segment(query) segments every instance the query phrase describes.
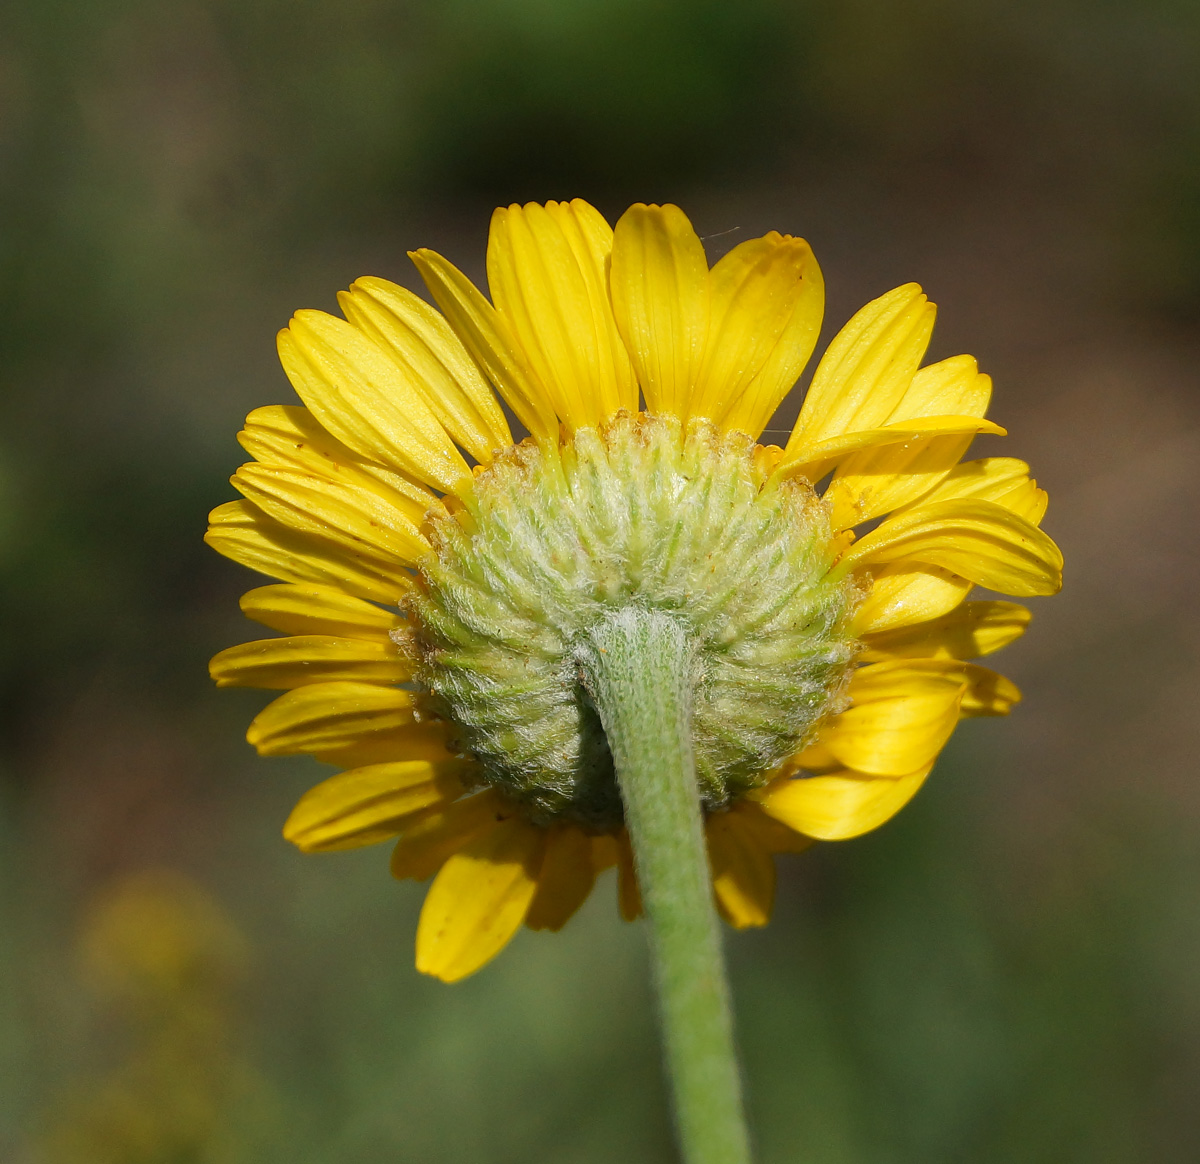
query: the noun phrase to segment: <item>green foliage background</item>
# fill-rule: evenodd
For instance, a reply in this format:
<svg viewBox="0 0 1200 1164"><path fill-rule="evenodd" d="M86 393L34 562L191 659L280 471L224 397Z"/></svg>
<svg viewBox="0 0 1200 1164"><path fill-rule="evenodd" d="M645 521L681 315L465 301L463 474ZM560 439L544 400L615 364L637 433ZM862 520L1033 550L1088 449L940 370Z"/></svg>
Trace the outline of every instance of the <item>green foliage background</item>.
<svg viewBox="0 0 1200 1164"><path fill-rule="evenodd" d="M641 931L618 922L608 883L562 936L523 934L497 964L453 990L415 975L410 946L421 889L389 881L383 850L302 860L278 839L278 824L318 766L253 759L240 737L261 696L209 689L207 656L249 634L234 601L250 578L200 545L206 511L229 496L237 427L250 407L291 397L274 357L273 335L297 306L334 307L334 292L365 272L415 284L403 251L432 244L479 275L490 207L516 199L586 196L614 216L632 199L677 201L691 212L714 252L771 227L808 236L826 269L831 329L867 298L916 277L944 307L935 356L969 349L997 379L995 414L1052 492L1049 527L1068 553L1068 585L1003 662L1028 694L1012 721L967 723L919 800L881 833L784 864L776 923L729 942L756 1129L764 1164L1190 1163L1200 1148L1200 875L1194 524L1200 480L1196 310L1200 289L1200 9L1179 0L905 0L407 0L44 0L0 10L0 841L0 1158L26 1164L185 1164L671 1160ZM128 887L149 882L167 905L123 937L105 937L105 910L146 908Z"/></svg>

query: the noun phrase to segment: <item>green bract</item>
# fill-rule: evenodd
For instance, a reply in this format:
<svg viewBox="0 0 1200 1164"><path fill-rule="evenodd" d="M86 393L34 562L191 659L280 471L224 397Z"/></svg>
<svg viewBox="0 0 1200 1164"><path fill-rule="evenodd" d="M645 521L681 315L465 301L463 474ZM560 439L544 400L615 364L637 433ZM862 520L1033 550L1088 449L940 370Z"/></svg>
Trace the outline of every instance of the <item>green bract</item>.
<svg viewBox="0 0 1200 1164"><path fill-rule="evenodd" d="M622 821L621 802L605 736L581 675L580 654L589 647L589 630L617 609L634 605L668 613L684 626L689 646L697 775L705 807L716 808L765 781L774 768L797 751L820 720L837 709L856 647L847 623L859 596L852 582L829 578L834 551L826 508L803 480L766 485L769 470L749 438L694 421L684 434L677 418L620 414L604 430L580 429L571 444L551 453L530 440L509 450L479 474L466 510L434 514L428 532L434 551L420 563L420 585L410 601L411 635L420 658L415 677L457 729L458 745L481 760L486 780L529 807L535 820L569 819L597 831L611 829Z"/></svg>

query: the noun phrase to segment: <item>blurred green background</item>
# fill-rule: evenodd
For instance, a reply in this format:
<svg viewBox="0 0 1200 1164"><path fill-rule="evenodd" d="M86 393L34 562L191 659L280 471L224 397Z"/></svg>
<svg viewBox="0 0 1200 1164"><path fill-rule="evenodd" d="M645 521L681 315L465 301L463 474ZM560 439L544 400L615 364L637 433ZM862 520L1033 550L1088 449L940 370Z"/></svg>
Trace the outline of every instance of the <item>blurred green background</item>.
<svg viewBox="0 0 1200 1164"><path fill-rule="evenodd" d="M201 546L206 511L229 497L239 423L250 407L292 398L274 355L274 333L299 306L333 309L335 292L366 272L417 285L403 252L431 244L479 276L490 208L513 200L588 197L613 217L633 199L682 203L715 253L773 227L810 238L830 291L828 333L869 297L914 278L943 306L933 357L970 350L997 380L994 414L1052 494L1047 526L1067 552L1068 584L1002 662L1027 695L1011 720L966 723L916 803L876 835L784 860L776 922L729 942L757 1138L764 1164L1189 1164L1200 1156L1200 806L1195 517L1200 496L1200 86L1200 8L1186 0L740 0L42 0L0 9L0 707L0 1159L20 1164L667 1162L672 1159L641 929L620 924L608 882L561 936L523 934L496 964L454 989L416 975L410 949L422 888L388 879L385 848L306 860L283 844L278 826L318 765L254 759L241 734L263 696L209 688L207 657L252 633L235 604L252 577Z"/></svg>

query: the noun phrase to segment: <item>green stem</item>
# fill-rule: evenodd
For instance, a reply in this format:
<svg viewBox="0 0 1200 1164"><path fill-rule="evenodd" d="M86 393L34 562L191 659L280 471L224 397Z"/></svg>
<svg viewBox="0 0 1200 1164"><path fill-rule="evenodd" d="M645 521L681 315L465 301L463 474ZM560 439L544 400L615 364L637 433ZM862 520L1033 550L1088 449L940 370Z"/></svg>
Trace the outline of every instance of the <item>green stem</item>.
<svg viewBox="0 0 1200 1164"><path fill-rule="evenodd" d="M649 920L668 1070L671 1079L679 1138L686 1164L749 1164L750 1158L721 942L714 905L694 763L691 723L694 672L688 634L680 620L661 611L629 607L619 610L593 629L579 654L585 682L597 708L613 755L645 909Z"/></svg>

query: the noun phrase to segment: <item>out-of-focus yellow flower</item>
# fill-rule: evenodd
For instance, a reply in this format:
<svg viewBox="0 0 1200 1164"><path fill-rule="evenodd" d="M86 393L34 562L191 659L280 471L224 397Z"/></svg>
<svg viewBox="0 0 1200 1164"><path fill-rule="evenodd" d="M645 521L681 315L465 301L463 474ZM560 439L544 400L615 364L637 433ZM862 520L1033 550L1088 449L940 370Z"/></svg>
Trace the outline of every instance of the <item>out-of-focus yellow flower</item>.
<svg viewBox="0 0 1200 1164"><path fill-rule="evenodd" d="M91 910L80 944L87 977L96 988L111 996L145 1006L195 1008L200 999L223 1000L242 974L247 955L243 936L212 897L194 881L169 869L143 871L123 879L99 898Z"/></svg>
<svg viewBox="0 0 1200 1164"><path fill-rule="evenodd" d="M81 976L97 1006L97 1029L104 1034L96 1070L75 1080L45 1115L42 1155L51 1164L164 1164L185 1159L202 1164L224 1164L259 1137L271 1107L263 1083L239 1052L235 995L245 969L247 953L243 936L214 899L196 882L172 870L154 869L124 877L102 890L85 918L79 942Z"/></svg>
<svg viewBox="0 0 1200 1164"><path fill-rule="evenodd" d="M263 755L309 753L344 769L303 796L284 831L305 852L342 849L395 838L394 875L433 880L417 931L417 967L449 981L471 973L499 951L521 925L558 930L588 896L598 871L616 865L621 913L635 918L641 906L611 760L581 672L580 643L592 624L627 605L666 611L686 628L694 659L695 749L717 905L732 926L764 925L772 910L775 853L859 835L885 822L917 792L961 717L1006 714L1020 696L1010 681L974 662L1024 633L1028 609L1004 600L965 601L974 585L1018 597L1055 593L1061 584L1061 553L1039 526L1047 501L1021 460L960 460L976 434L1004 432L985 418L992 385L967 355L921 367L936 309L913 283L873 300L848 322L822 355L785 448L755 443L813 353L823 313L823 278L807 242L775 233L739 244L710 269L700 240L678 207L635 205L613 227L580 200L497 210L487 252L490 303L457 268L430 250L411 255L441 311L394 283L365 277L339 297L345 318L301 310L279 337L280 360L304 407L272 406L252 412L240 440L253 459L233 477L244 499L215 509L207 541L222 554L282 581L246 594L243 611L284 636L235 646L212 660L216 682L286 690L253 721L248 737ZM531 436L516 444L496 394Z"/></svg>

